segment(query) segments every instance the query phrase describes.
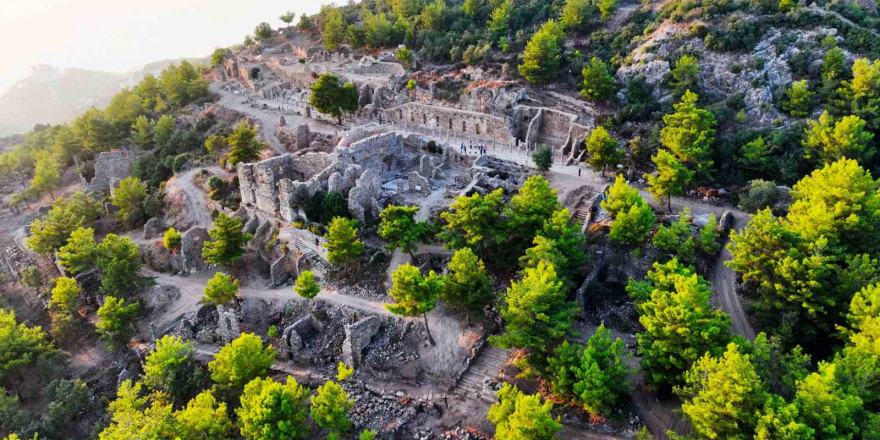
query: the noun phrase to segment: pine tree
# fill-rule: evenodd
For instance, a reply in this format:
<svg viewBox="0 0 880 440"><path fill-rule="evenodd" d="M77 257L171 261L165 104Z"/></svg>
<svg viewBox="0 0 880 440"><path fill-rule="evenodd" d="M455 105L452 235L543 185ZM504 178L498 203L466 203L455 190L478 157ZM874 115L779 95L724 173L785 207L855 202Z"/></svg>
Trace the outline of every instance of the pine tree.
<svg viewBox="0 0 880 440"><path fill-rule="evenodd" d="M681 411L687 416L695 430L704 438L717 438L746 440L752 439L758 420L758 416L768 398L764 385L748 355L741 353L738 345L731 342L723 356L717 358L707 354L701 357L685 374L685 385L675 389L684 401Z"/></svg>
<svg viewBox="0 0 880 440"><path fill-rule="evenodd" d="M478 193L468 196L463 195L456 198L447 211L439 214L446 222L439 236L450 249L459 249L465 247L471 247L481 258L486 259L491 249L504 240L505 234L502 223L501 214L504 207L503 189L498 189L483 196Z"/></svg>
<svg viewBox="0 0 880 440"><path fill-rule="evenodd" d="M536 267L524 269L522 280L513 282L507 290L501 313L506 323L505 334L489 338L492 344L504 348L518 348L531 350L534 355L544 356L571 331L572 322L578 311L578 306L568 300L566 293L553 265L541 261Z"/></svg>
<svg viewBox="0 0 880 440"><path fill-rule="evenodd" d="M94 239L94 230L91 228L78 228L71 233L66 245L60 248L57 253L57 257L60 263L70 274L75 275L92 268L96 265L98 258L100 254L98 245Z"/></svg>
<svg viewBox="0 0 880 440"><path fill-rule="evenodd" d="M226 163L228 167L233 167L239 163L244 163L253 162L259 159L262 151L268 146L266 144L257 140L258 131L247 121L242 121L235 126L232 133L226 138L226 142L229 146L229 150L226 156Z"/></svg>
<svg viewBox="0 0 880 440"><path fill-rule="evenodd" d="M532 160L536 167L541 173L545 173L551 169L553 162L553 151L551 147L545 144L541 144L537 146L532 154Z"/></svg>
<svg viewBox="0 0 880 440"><path fill-rule="evenodd" d="M646 175L649 185L648 190L658 202L665 197L667 204L667 208L670 213L672 212L671 201L672 196L682 194L685 187L694 179L694 172L690 170L676 158L673 154L666 150L662 149L651 159L657 167L657 174Z"/></svg>
<svg viewBox="0 0 880 440"><path fill-rule="evenodd" d="M339 44L344 40L346 26L341 8L329 8L322 35L324 47L328 50L335 50Z"/></svg>
<svg viewBox="0 0 880 440"><path fill-rule="evenodd" d="M507 383L496 394L498 401L490 407L487 417L496 427L495 438L499 440L551 440L562 425L552 417L551 412L553 405L549 402L541 403L540 395L527 395L522 393L514 386Z"/></svg>
<svg viewBox="0 0 880 440"><path fill-rule="evenodd" d="M392 274L392 287L388 293L395 302L391 304L386 304L385 308L394 314L407 317L416 317L420 315L423 317L429 341L434 346L434 341L428 325L427 314L436 307L436 300L440 293L443 281L432 271L426 276L422 276L418 268L409 264L405 264L397 267Z"/></svg>
<svg viewBox="0 0 880 440"><path fill-rule="evenodd" d="M857 116L846 116L837 121L825 110L817 121L808 121L803 142L806 159L816 159L827 164L846 158L862 162L868 161L874 155L874 150L871 145L874 135L865 128L866 122Z"/></svg>
<svg viewBox="0 0 880 440"><path fill-rule="evenodd" d="M540 175L530 177L524 182L518 193L512 197L505 211L509 223L508 227L511 233L508 237L508 242L521 249L527 247L542 228L547 220L562 207L557 198L557 191L551 187L548 181Z"/></svg>
<svg viewBox="0 0 880 440"><path fill-rule="evenodd" d="M597 126L586 140L586 147L587 151L590 155L589 162L594 169L600 170L603 178L606 170L609 165L613 166L619 163L624 156L623 151L619 149L618 141L611 137L607 130L601 126Z"/></svg>
<svg viewBox="0 0 880 440"><path fill-rule="evenodd" d="M564 34L561 24L551 19L545 23L532 37L528 43L523 54L523 63L519 65L518 70L529 82L536 84L543 84L548 82L556 76L562 60L562 46L564 39Z"/></svg>
<svg viewBox="0 0 880 440"><path fill-rule="evenodd" d="M55 190L60 186L61 178L55 158L47 153L42 153L37 155L36 163L34 169L34 174L30 187L34 192L42 194L48 192L52 200L55 201L53 190Z"/></svg>
<svg viewBox="0 0 880 440"><path fill-rule="evenodd" d="M126 297L131 295L133 288L138 284L138 273L141 267L139 256L139 248L130 238L109 233L98 247L98 255L97 265L101 270L101 290L106 294L121 297Z"/></svg>
<svg viewBox="0 0 880 440"><path fill-rule="evenodd" d="M805 117L809 115L812 106L811 101L813 94L809 87L807 80L803 80L793 82L791 88L785 91L787 99L783 103L783 109L787 111L794 117Z"/></svg>
<svg viewBox="0 0 880 440"><path fill-rule="evenodd" d="M215 265L229 265L241 259L246 254L245 244L252 238L252 234L247 234L243 232L243 226L240 221L223 213L219 213L208 233L211 239L203 244L202 255L206 262Z"/></svg>
<svg viewBox="0 0 880 440"><path fill-rule="evenodd" d="M202 299L202 303L210 304L215 306L226 305L236 298L239 290L239 281L229 274L221 272L216 272L211 279L208 280L204 290L204 295Z"/></svg>
<svg viewBox="0 0 880 440"><path fill-rule="evenodd" d="M687 89L682 97L681 101L674 105L675 112L663 117L665 125L661 131L661 144L670 151L681 164L697 175L703 174L713 163L710 159L712 142L714 142L716 121L712 113L695 106L699 96Z"/></svg>
<svg viewBox="0 0 880 440"><path fill-rule="evenodd" d="M310 398L311 403L310 412L312 418L318 426L326 430L330 431L329 440L338 440L342 434L351 428L351 423L346 413L353 407L354 401L343 388L334 382L328 381L318 387L317 394Z"/></svg>
<svg viewBox="0 0 880 440"><path fill-rule="evenodd" d="M573 385L573 391L577 400L584 408L594 414L609 414L620 397L627 393L631 387L627 377L631 370L623 362L624 343L619 339L611 340L611 333L602 323L590 338L575 365L575 381Z"/></svg>
<svg viewBox="0 0 880 440"><path fill-rule="evenodd" d="M640 322L645 330L637 336L642 367L647 382L654 386L667 389L681 383L684 374L699 357L706 353L720 354L730 337L728 333L731 322L730 317L723 312L713 310L709 301L711 294L709 283L694 273L693 269L682 266L676 258L663 265L655 262L653 270L648 272L645 282L630 281L626 289L635 300Z"/></svg>
<svg viewBox="0 0 880 440"><path fill-rule="evenodd" d="M134 333L133 324L136 318L140 305L137 301L126 304L125 299L118 299L111 296L105 297L105 303L97 310L97 314L100 319L96 325L97 331L101 336L112 348L116 348L124 346L131 338Z"/></svg>
<svg viewBox="0 0 880 440"><path fill-rule="evenodd" d="M610 98L615 93L614 78L609 72L606 63L597 57L592 57L589 63L582 69L583 85L581 92L584 97L591 100L604 100Z"/></svg>
<svg viewBox="0 0 880 440"><path fill-rule="evenodd" d="M277 382L271 378L255 378L246 385L240 400L242 405L236 411L241 435L247 440L284 440L300 438L304 437L308 432L307 418L309 413L307 401L309 389L297 383L293 376L287 376L286 382L282 384Z"/></svg>
<svg viewBox="0 0 880 440"><path fill-rule="evenodd" d="M313 299L321 290L321 288L315 280L314 272L308 271L303 271L298 277L294 285L293 290L300 296L307 299Z"/></svg>
<svg viewBox="0 0 880 440"><path fill-rule="evenodd" d="M483 261L469 248L465 247L456 251L447 266L449 273L443 277L441 299L452 308L466 312L468 319L473 311L479 312L494 301L494 294L492 290L491 279L486 272Z"/></svg>
<svg viewBox="0 0 880 440"><path fill-rule="evenodd" d="M670 83L673 93L677 97L682 96L689 91L698 89L698 76L700 68L696 58L689 55L682 55L676 62L674 67L671 72L672 79Z"/></svg>
<svg viewBox="0 0 880 440"><path fill-rule="evenodd" d="M504 0L492 11L488 25L489 30L497 37L500 37L508 34L510 30L511 11L513 10L513 0Z"/></svg>
<svg viewBox="0 0 880 440"><path fill-rule="evenodd" d="M264 349L262 338L252 333L245 333L222 348L208 365L212 380L221 386L239 389L249 382L266 374L276 358L276 352L271 345Z"/></svg>
<svg viewBox="0 0 880 440"><path fill-rule="evenodd" d="M329 262L339 265L346 265L358 259L364 252L365 248L363 242L357 238L358 236L357 221L343 217L336 217L331 222L328 228L327 240L323 245L328 251L327 258Z"/></svg>
<svg viewBox="0 0 880 440"><path fill-rule="evenodd" d="M418 242L424 239L428 231L428 225L424 222L416 222L415 217L419 210L417 206L405 206L389 205L381 212L380 216L381 222L379 230L379 235L389 242L387 248L392 251L399 247L410 255L412 261L417 262L414 252Z"/></svg>

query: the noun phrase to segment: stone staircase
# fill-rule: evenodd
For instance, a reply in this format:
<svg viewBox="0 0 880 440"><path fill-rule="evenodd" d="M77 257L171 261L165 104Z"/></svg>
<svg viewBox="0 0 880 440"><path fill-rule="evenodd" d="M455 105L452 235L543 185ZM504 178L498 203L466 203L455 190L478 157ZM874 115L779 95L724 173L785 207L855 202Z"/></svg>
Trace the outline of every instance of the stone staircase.
<svg viewBox="0 0 880 440"><path fill-rule="evenodd" d="M305 243L298 237L293 240L295 248L299 249L308 260L317 267L323 270L325 270L329 267L329 263L321 256L310 246Z"/></svg>
<svg viewBox="0 0 880 440"><path fill-rule="evenodd" d="M462 376L455 390L459 394L464 394L470 397L479 398L491 403L495 401L495 391L492 387L493 383L506 363L510 354L509 350L500 349L487 344L487 345L480 353L476 359Z"/></svg>

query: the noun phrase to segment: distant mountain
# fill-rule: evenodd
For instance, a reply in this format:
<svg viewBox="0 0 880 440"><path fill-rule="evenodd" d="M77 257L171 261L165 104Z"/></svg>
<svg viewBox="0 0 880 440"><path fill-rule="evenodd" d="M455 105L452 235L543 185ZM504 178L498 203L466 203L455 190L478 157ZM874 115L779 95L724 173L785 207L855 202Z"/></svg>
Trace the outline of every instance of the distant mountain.
<svg viewBox="0 0 880 440"><path fill-rule="evenodd" d="M158 61L148 64L139 70L128 73L116 73L70 68L56 68L46 65L34 66L31 75L13 85L10 90L0 96L0 136L26 132L36 124L52 124L68 122L92 106L101 108L107 105L112 97L123 88L136 85L147 72L157 75L170 64L178 63L184 59ZM189 58L185 60L195 63L204 63L205 59Z"/></svg>
<svg viewBox="0 0 880 440"><path fill-rule="evenodd" d="M59 69L43 65L34 67L30 76L14 84L11 89L0 97L0 136L27 131L38 123L57 123L69 121L77 115L92 106L105 106L114 94L119 91L128 75L123 74L77 69Z"/></svg>

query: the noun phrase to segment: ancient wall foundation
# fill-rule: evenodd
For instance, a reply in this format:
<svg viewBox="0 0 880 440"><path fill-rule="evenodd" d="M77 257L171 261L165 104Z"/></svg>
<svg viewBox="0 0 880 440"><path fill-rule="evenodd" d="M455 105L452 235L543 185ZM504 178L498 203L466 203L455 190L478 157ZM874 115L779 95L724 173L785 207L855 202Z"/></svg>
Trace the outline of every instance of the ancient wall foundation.
<svg viewBox="0 0 880 440"><path fill-rule="evenodd" d="M129 151L123 150L106 152L97 155L94 165L95 175L89 182L85 182L87 191L108 191L114 183L129 176L131 166L135 158L133 154Z"/></svg>
<svg viewBox="0 0 880 440"><path fill-rule="evenodd" d="M482 113L458 109L454 109L411 102L389 109L385 110L386 119L392 122L403 124L412 124L429 129L446 130L453 130L460 134L471 135L485 139L494 138L501 142L510 143L515 142L514 136L510 133L507 122L499 117Z"/></svg>

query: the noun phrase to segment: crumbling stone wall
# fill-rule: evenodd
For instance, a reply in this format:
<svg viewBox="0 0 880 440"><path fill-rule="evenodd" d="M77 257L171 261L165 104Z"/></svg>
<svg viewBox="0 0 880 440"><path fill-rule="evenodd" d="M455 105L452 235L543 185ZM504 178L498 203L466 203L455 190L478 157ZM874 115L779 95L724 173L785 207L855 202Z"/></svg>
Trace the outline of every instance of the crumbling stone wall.
<svg viewBox="0 0 880 440"><path fill-rule="evenodd" d="M284 217L286 209L282 210L282 200L289 202L293 196L291 187L291 183L295 181L300 182L308 180L328 166L332 160L331 154L315 152L295 156L291 154L278 156L256 163L238 164L239 185L243 204L248 211L269 218L275 218L282 217L289 221L294 219L290 216Z"/></svg>
<svg viewBox="0 0 880 440"><path fill-rule="evenodd" d="M443 178L441 168L449 162L449 152L423 160L424 154L421 150L428 140L418 135L387 132L357 141L348 146L337 146L334 160L332 155L321 153L310 153L299 155L288 154L249 164L239 164L238 170L242 203L251 218L289 222L305 216L299 204L321 191L338 192L347 198L349 210L353 217L361 220L378 215L382 210L378 202L385 173L394 173L420 168L423 164L426 171L430 171L426 178Z"/></svg>
<svg viewBox="0 0 880 440"><path fill-rule="evenodd" d="M372 339L379 330L381 323L380 319L375 316L369 316L355 323L351 324L345 326L345 338L342 348L343 361L348 365L357 368L361 363L363 359L363 351L370 343Z"/></svg>
<svg viewBox="0 0 880 440"><path fill-rule="evenodd" d="M385 110L386 119L392 122L403 124L412 124L431 129L444 130L452 130L460 134L476 136L482 138L494 138L501 142L514 143L514 137L511 133L505 120L499 117L478 112L434 106L411 102L389 109Z"/></svg>
<svg viewBox="0 0 880 440"><path fill-rule="evenodd" d="M129 176L131 166L135 158L131 151L124 150L117 150L108 152L100 153L96 158L94 166L95 174L91 181L83 182L87 191L105 191L110 190L111 184Z"/></svg>
<svg viewBox="0 0 880 440"><path fill-rule="evenodd" d="M406 72L403 66L397 63L385 62L378 61L373 58L365 55L357 64L351 66L348 70L352 73L362 75L382 75L393 76L404 75Z"/></svg>
<svg viewBox="0 0 880 440"><path fill-rule="evenodd" d="M298 58L305 58L304 53L297 56L297 61L290 64L282 64L282 60L275 58L266 63L266 67L273 71L283 82L300 89L308 89L315 83L320 73L315 71L308 65L304 63L299 63Z"/></svg>

